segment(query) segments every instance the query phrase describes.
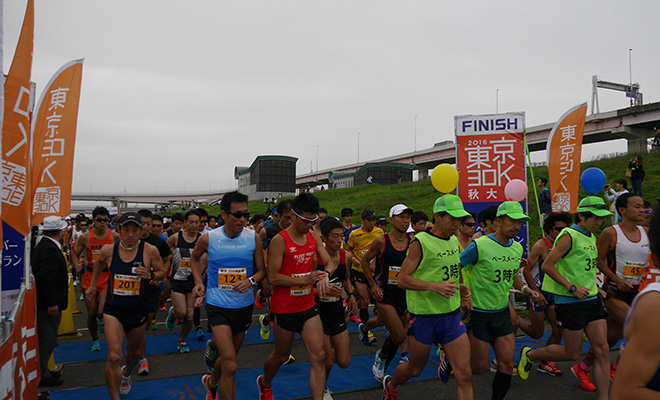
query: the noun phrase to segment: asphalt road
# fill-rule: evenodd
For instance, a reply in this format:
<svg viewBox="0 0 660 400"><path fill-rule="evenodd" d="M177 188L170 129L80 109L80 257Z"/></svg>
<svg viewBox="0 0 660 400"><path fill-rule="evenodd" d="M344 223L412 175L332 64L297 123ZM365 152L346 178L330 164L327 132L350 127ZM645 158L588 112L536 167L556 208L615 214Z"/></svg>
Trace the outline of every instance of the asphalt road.
<svg viewBox="0 0 660 400"><path fill-rule="evenodd" d="M555 365L565 372L563 377L552 377L533 371L527 383L514 376L507 398L531 400L566 399L596 399L595 393L586 392L580 386L578 381L570 372L573 362L559 362ZM145 377L139 377L134 373L134 382L195 375L201 376L207 372L203 359L203 350L195 350L188 354L171 353L148 356L151 373ZM54 391L101 386L106 386L103 373L105 361L91 361L82 363L70 363L64 365L64 385L48 389ZM452 399L456 396L453 378L447 384L443 384L436 378L402 384L399 394L399 399ZM261 368L266 357L272 350L273 343L259 343L242 346L238 362L240 369L253 368ZM339 400L368 399L381 399L382 389L375 387L367 390L347 390L333 393L333 398ZM489 399L494 374L488 373L480 376L473 376L473 385L476 399ZM90 337L86 329L86 316L74 316L74 325L84 335L80 338L60 339L59 343L81 342L81 346L89 346ZM355 356L373 354L378 350L379 346L365 346L361 344L356 334L351 334L351 354ZM304 345L300 340L295 340L292 352L298 362L309 362ZM148 330L148 337L170 333L164 326L166 312L158 312L159 330ZM86 313L84 302L78 301L78 310ZM202 325L206 327L205 312L202 311ZM617 355L613 350L609 356L613 360ZM378 344L382 343L382 331L376 335L381 337ZM363 372L371 376L370 369ZM258 324L256 314L253 324ZM275 392L276 400L281 400ZM175 332L181 330L177 325ZM304 400L310 397L299 397ZM263 311L255 309L255 313Z"/></svg>

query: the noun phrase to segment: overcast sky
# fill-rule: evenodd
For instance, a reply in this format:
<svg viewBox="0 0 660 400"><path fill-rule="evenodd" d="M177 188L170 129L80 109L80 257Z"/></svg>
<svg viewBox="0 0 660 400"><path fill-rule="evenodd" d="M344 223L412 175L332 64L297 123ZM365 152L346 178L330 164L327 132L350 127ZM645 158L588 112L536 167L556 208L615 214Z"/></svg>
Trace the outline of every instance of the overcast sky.
<svg viewBox="0 0 660 400"><path fill-rule="evenodd" d="M85 57L75 159L73 193L205 191L235 187L234 166L249 166L259 154L278 154L298 157L298 174L317 168L323 169L356 162L358 133L360 138L360 162L414 150L415 115L417 115L417 149L427 148L440 141L453 139L454 115L495 113L497 88L500 111L526 111L527 127L555 121L571 106L588 101L591 110L592 75L624 84L629 81L629 48L632 48L632 81L640 83L645 103L660 101L659 1L636 1L385 1L250 0L246 1L137 1L35 0L35 40L32 78L37 84L37 97L54 72L69 60ZM4 72L9 70L25 10L26 0L4 0ZM629 106L622 92L599 90L601 112Z"/></svg>

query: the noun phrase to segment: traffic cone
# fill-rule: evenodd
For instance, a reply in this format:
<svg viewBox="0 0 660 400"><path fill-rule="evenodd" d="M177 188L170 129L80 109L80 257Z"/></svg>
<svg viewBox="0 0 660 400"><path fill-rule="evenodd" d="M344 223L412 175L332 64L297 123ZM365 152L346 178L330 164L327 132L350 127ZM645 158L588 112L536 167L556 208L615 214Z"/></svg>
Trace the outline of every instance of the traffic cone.
<svg viewBox="0 0 660 400"><path fill-rule="evenodd" d="M73 318L72 309L74 306L77 310L75 303L75 298L72 304L71 299L71 294L73 289L72 278L69 274L69 303L67 308L62 313L61 320L60 324L58 328L58 338L63 338L80 337L83 335L78 332L73 323Z"/></svg>
<svg viewBox="0 0 660 400"><path fill-rule="evenodd" d="M68 302L68 308L72 310L71 311L72 315L80 315L84 314L82 312L78 310L77 306L77 302L75 288L73 285L73 279L71 273L69 273L69 279Z"/></svg>
<svg viewBox="0 0 660 400"><path fill-rule="evenodd" d="M52 373L56 373L61 374L63 370L63 365L56 365L54 361L54 357L52 352L51 355L49 359L47 368Z"/></svg>

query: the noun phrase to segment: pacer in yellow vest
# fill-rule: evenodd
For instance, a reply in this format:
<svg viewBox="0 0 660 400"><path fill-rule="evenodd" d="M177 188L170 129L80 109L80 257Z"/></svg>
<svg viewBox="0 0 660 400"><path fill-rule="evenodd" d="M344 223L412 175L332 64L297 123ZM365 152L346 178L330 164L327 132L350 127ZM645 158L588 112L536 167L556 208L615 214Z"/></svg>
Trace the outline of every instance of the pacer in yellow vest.
<svg viewBox="0 0 660 400"><path fill-rule="evenodd" d="M523 220L530 221L518 202L509 201L501 204L497 210L496 223L498 227L495 233L475 239L460 256L461 265L471 269L470 285L472 308L471 329L469 333L472 351L471 357L472 373L483 374L488 370L491 345L498 361L498 369L493 381L492 399L504 399L509 389L514 366L515 340L508 303L510 289L512 285L534 300L538 299L539 293L524 286L518 274L524 249L519 243L513 240L521 229Z"/></svg>
<svg viewBox="0 0 660 400"><path fill-rule="evenodd" d="M598 400L608 400L609 384L609 350L607 339L606 311L596 285L596 279L598 255L594 233L600 228L603 217L612 216L601 197L589 196L579 202L577 210L576 224L562 230L555 241L553 249L541 267L546 274L542 289L555 295L557 324L563 331L565 346L554 344L535 350L528 347L523 347L518 367L518 374L523 380L527 379L534 360L547 360L552 361L577 360L581 355L583 332L587 335L595 356L593 367Z"/></svg>
<svg viewBox="0 0 660 400"><path fill-rule="evenodd" d="M410 326L407 333L410 341L410 355L409 362L398 365L393 376L386 376L383 380L384 391L383 399L396 399L399 385L412 378L420 375L426 365L432 345L441 344L455 369L457 399L473 399L473 393L470 369L470 348L465 326L461 319L460 306L462 296L468 297L468 289L461 284L459 292L460 265L459 261L460 253L458 240L455 235L463 217L468 216L459 197L454 195L445 195L436 200L433 209L433 229L429 232L418 233L410 243L408 254L402 264L397 283L398 287L406 289L407 303L410 314Z"/></svg>

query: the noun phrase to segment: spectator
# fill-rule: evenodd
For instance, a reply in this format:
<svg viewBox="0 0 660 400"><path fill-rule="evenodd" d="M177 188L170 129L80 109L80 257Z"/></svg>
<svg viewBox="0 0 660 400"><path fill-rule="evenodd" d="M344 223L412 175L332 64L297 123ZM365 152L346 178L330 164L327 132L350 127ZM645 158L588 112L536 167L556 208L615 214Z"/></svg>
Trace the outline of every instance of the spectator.
<svg viewBox="0 0 660 400"><path fill-rule="evenodd" d="M58 329L61 318L61 312L68 307L68 282L67 263L62 252L62 239L67 223L57 216L49 216L44 219L43 226L43 232L44 236L32 253L31 265L35 279L37 292L37 324L39 343L39 354L41 373L41 379L39 386L49 387L61 385L63 381L60 373L51 372L48 368L48 362L57 343Z"/></svg>
<svg viewBox="0 0 660 400"><path fill-rule="evenodd" d="M605 187L605 191L604 196L607 201L612 202L612 204L610 208L610 212L612 212L612 225L617 225L620 221L620 217L617 210L616 211L615 203L618 197L623 194L628 193L628 187L626 179L619 179L616 184L617 188L616 193L608 183Z"/></svg>
<svg viewBox="0 0 660 400"><path fill-rule="evenodd" d="M632 189L632 193L638 194L639 196L643 196L642 187L642 182L645 177L645 172L643 168L643 160L641 155L638 155L635 159L631 159L629 163L628 167L631 171L630 177Z"/></svg>
<svg viewBox="0 0 660 400"><path fill-rule="evenodd" d="M547 178L542 177L538 179L537 185L541 190L539 197L539 208L544 220L552 211L551 195L550 191L547 187L548 182Z"/></svg>

